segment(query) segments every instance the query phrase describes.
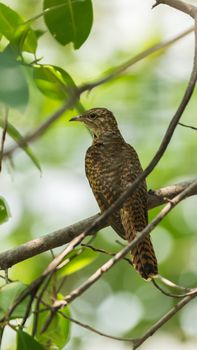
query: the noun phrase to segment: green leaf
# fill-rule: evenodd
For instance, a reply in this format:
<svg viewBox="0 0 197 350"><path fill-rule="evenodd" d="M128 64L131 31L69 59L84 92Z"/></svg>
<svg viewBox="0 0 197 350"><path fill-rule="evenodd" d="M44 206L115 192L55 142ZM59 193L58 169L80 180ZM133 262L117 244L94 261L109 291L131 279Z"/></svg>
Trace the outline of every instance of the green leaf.
<svg viewBox="0 0 197 350"><path fill-rule="evenodd" d="M4 36L20 51L26 51L31 53L35 53L37 46L37 39L36 35L32 29L31 30L30 25L29 23L25 23L18 13L2 3L0 3L0 33Z"/></svg>
<svg viewBox="0 0 197 350"><path fill-rule="evenodd" d="M20 294L26 287L25 285L20 282L12 282L0 288L0 318L4 317L6 314L9 308L15 301ZM12 314L11 318L14 319L19 318L23 318L26 310L29 299L29 297L28 297L18 305Z"/></svg>
<svg viewBox="0 0 197 350"><path fill-rule="evenodd" d="M13 139L18 143L23 139L22 135L19 132L12 124L8 122L7 125L7 132L12 138ZM38 160L32 151L30 147L26 144L22 146L21 147L27 155L32 161L36 167L37 167L39 171L41 171L41 167L39 162ZM3 127L4 124L2 120L0 118L0 127L4 128Z"/></svg>
<svg viewBox="0 0 197 350"><path fill-rule="evenodd" d="M0 197L0 224L4 223L4 222L8 221L8 220L10 216L10 214L8 206L4 198L2 197Z"/></svg>
<svg viewBox="0 0 197 350"><path fill-rule="evenodd" d="M21 331L23 330L18 330L17 333L17 349L15 350L44 350L44 347L40 344L31 336L25 332Z"/></svg>
<svg viewBox="0 0 197 350"><path fill-rule="evenodd" d="M36 337L41 344L46 348L49 349L53 348L62 349L69 339L70 329L70 321L63 317L61 314L57 313L55 315L46 331L43 334L42 329L46 321L50 315L50 311L43 311L39 313L38 326L37 330ZM70 316L69 308L65 307L60 310L68 316Z"/></svg>
<svg viewBox="0 0 197 350"><path fill-rule="evenodd" d="M71 261L66 265L59 270L57 272L57 277L60 278L70 275L82 269L90 264L97 258L98 254L98 253L93 251L89 249L84 249L82 253L75 257L76 256L75 255L79 253L80 249L75 249L73 252L67 255L66 259L71 258ZM72 260L73 255L74 257Z"/></svg>
<svg viewBox="0 0 197 350"><path fill-rule="evenodd" d="M44 17L46 24L49 30L53 36L60 44L65 45L69 43L73 42L75 49L78 49L84 43L88 36L90 32L92 26L93 18L93 13L92 4L91 0L59 0L57 5L57 0L44 0L44 8L45 12Z"/></svg>
<svg viewBox="0 0 197 350"><path fill-rule="evenodd" d="M18 48L19 52L24 51L29 52L35 54L37 47L37 33L32 30L29 25L29 23L22 23L16 30L12 41L14 45L14 46Z"/></svg>
<svg viewBox="0 0 197 350"><path fill-rule="evenodd" d="M15 31L21 23L21 19L19 15L14 11L10 8L2 3L0 3L0 33L2 33L7 39L11 41L13 39L15 32Z"/></svg>
<svg viewBox="0 0 197 350"><path fill-rule="evenodd" d="M70 90L74 88L75 87L75 83L74 82L68 73L61 68L56 66L50 65L40 65L38 66L34 66L33 69L33 77L36 85L43 94L53 99L64 100L68 99L69 94Z"/></svg>
<svg viewBox="0 0 197 350"><path fill-rule="evenodd" d="M66 101L68 99L70 91L77 87L71 77L66 71L59 67L52 65L38 65L33 67L33 78L36 85L41 92L46 96L53 99ZM80 101L76 101L75 106L79 113L84 113L85 109Z"/></svg>
<svg viewBox="0 0 197 350"><path fill-rule="evenodd" d="M8 46L0 55L0 101L12 107L20 107L26 105L28 101L29 94L28 90L28 86L24 72L19 62L17 62L14 54Z"/></svg>

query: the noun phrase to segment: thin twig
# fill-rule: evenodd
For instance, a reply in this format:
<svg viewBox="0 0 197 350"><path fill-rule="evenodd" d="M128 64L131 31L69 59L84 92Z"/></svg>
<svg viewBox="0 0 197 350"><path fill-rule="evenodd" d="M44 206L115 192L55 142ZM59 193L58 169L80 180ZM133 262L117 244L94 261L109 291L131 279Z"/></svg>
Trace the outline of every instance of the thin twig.
<svg viewBox="0 0 197 350"><path fill-rule="evenodd" d="M192 126L184 124L179 122L179 126L180 125L184 127L192 129L196 131L197 131L197 127Z"/></svg>
<svg viewBox="0 0 197 350"><path fill-rule="evenodd" d="M135 343L133 349L134 350L136 349L150 337L168 321L181 309L187 304L194 298L197 296L197 290L195 293L191 295L186 297L179 302L170 310L161 318L145 333L143 337L140 338L135 340Z"/></svg>
<svg viewBox="0 0 197 350"><path fill-rule="evenodd" d="M109 256L115 256L116 253L109 252L103 249L97 248L91 245L87 244L81 243L81 246L88 248L94 251L94 252L98 252ZM123 260L124 260L131 265L133 265L131 260L128 258L124 257Z"/></svg>
<svg viewBox="0 0 197 350"><path fill-rule="evenodd" d="M156 0L156 2L154 6L153 4L153 8L161 4L167 5L180 11L184 13L189 15L190 16L195 19L196 13L196 7L192 5L182 1L178 0Z"/></svg>
<svg viewBox="0 0 197 350"><path fill-rule="evenodd" d="M192 27L177 36L176 36L170 40L159 43L145 50L138 54L119 66L116 67L112 69L111 73L110 73L102 78L98 79L91 83L87 83L82 86L81 89L85 91L88 90L92 90L92 89L110 81L116 78L122 73L130 67L136 63L160 50L163 50L175 43L187 35L191 33L194 29L194 27Z"/></svg>
<svg viewBox="0 0 197 350"><path fill-rule="evenodd" d="M35 336L37 329L39 315L40 305L43 301L42 300L44 294L50 282L52 277L56 277L55 276L56 269L59 269L66 265L71 261L82 253L84 249L83 248L79 250L76 254L62 262L63 258L68 254L68 246L59 256L55 257L52 250L51 251L53 258L54 258L52 262L48 268L47 267L48 272L46 276L46 281L37 297L35 309L35 315L34 319L32 332L32 336ZM73 244L72 249L70 246L70 251L74 249L77 244L79 244L80 240L76 240L75 244ZM57 295L57 289L53 298L54 299L55 299ZM66 250L67 252L64 251ZM44 274L46 273L45 271Z"/></svg>
<svg viewBox="0 0 197 350"><path fill-rule="evenodd" d="M58 266L57 268L58 270L61 269L68 264L74 259L83 253L84 249L82 247L81 249L75 252L75 254L74 254L61 262Z"/></svg>
<svg viewBox="0 0 197 350"><path fill-rule="evenodd" d="M4 152L3 157L9 157L20 147L22 147L28 143L33 141L42 136L47 129L66 111L74 107L74 105L78 99L79 97L79 91L77 87L73 93L72 91L72 94L69 99L68 102L66 102L54 113L45 120L37 129L23 137L22 139L18 140L17 144L11 147L7 150Z"/></svg>
<svg viewBox="0 0 197 350"><path fill-rule="evenodd" d="M180 285L176 284L168 279L160 275L158 275L159 280L163 283L164 283L164 285L169 287L172 288L184 291L185 292L187 292L191 290L190 288L187 288Z"/></svg>
<svg viewBox="0 0 197 350"><path fill-rule="evenodd" d="M155 279L151 279L153 280L151 281L155 287L165 295L170 297L177 298L183 298L187 296L191 295L197 291L197 288L190 289L190 290L186 292L181 294L177 294L165 291L163 288L158 285Z"/></svg>
<svg viewBox="0 0 197 350"><path fill-rule="evenodd" d="M22 322L20 326L21 329L23 329L23 327L24 327L28 317L29 317L29 315L31 311L32 306L36 293L35 289L34 292L33 290L31 294L30 292L30 298L28 302L24 316Z"/></svg>
<svg viewBox="0 0 197 350"><path fill-rule="evenodd" d="M9 110L7 106L5 106L5 107L4 124L2 134L1 141L0 158L0 173L2 169L2 162L4 154L4 146L6 137L8 122L8 116Z"/></svg>
<svg viewBox="0 0 197 350"><path fill-rule="evenodd" d="M66 314L61 311L58 311L58 313L62 315L65 318L71 322L76 324L81 327L86 329L101 336L115 340L122 341L124 341L128 342L133 343L133 339L128 338L118 337L111 335L107 334L96 329L91 326L81 322L71 317L66 315Z"/></svg>
<svg viewBox="0 0 197 350"><path fill-rule="evenodd" d="M83 233L73 239L68 245L48 266L44 271L41 276L40 276L29 285L17 298L7 311L5 316L1 319L0 320L1 323L7 322L15 309L18 305L30 295L33 293L35 295L42 284L49 275L55 271L57 267L68 253L69 253L84 239L85 235Z"/></svg>
<svg viewBox="0 0 197 350"><path fill-rule="evenodd" d="M36 333L38 324L39 312L40 308L40 304L42 301L43 294L44 294L51 280L53 273L50 273L47 277L45 283L44 283L42 288L40 292L37 296L35 309L35 313L33 323L32 332L32 336L34 337Z"/></svg>

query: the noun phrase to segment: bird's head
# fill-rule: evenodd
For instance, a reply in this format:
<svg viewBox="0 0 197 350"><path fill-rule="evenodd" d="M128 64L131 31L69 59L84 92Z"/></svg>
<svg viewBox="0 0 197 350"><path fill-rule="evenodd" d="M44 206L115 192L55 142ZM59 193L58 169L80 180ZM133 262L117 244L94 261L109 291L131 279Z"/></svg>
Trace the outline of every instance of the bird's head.
<svg viewBox="0 0 197 350"><path fill-rule="evenodd" d="M118 131L118 128L116 120L112 113L112 112L105 108L93 108L80 115L69 120L72 121L78 121L82 122L92 131L96 138L107 134L113 133Z"/></svg>

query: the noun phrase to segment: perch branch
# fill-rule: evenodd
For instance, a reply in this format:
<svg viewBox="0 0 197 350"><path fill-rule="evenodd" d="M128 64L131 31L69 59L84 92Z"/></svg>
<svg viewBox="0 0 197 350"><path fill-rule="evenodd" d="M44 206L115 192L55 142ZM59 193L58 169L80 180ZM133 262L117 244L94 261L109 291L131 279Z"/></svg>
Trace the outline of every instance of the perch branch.
<svg viewBox="0 0 197 350"><path fill-rule="evenodd" d="M74 290L68 295L64 299L63 301L56 301L54 307L55 310L57 310L63 306L66 306L82 294L93 284L105 273L110 269L128 253L147 235L151 233L153 230L163 219L179 202L186 198L188 194L195 188L197 188L197 180L191 184L183 191L178 195L171 200L161 211L155 218L152 222L147 225L135 238L132 242L131 242L103 265L79 287Z"/></svg>
<svg viewBox="0 0 197 350"><path fill-rule="evenodd" d="M54 304L51 310L51 314L50 315L43 326L42 332L45 332L50 324L56 312L63 307L68 305L81 295L94 284L97 280L101 278L103 274L110 270L113 266L127 255L146 235L150 234L153 230L163 219L179 202L186 198L188 194L194 189L192 188L197 188L197 180L191 184L182 192L171 200L161 211L150 224L147 225L135 238L135 239L131 242L124 248L120 251L113 257L104 264L94 273L80 286L74 290L63 299L65 300L58 301L60 300L55 300ZM190 296L194 294L197 291L195 290Z"/></svg>
<svg viewBox="0 0 197 350"><path fill-rule="evenodd" d="M63 245L69 242L78 235L89 227L95 220L95 219L99 218L99 214L83 220L79 222L64 228L45 235L35 239L27 242L15 248L10 249L4 252L0 253L0 268L4 270L20 262L37 255L41 253L49 250ZM175 196L183 191L186 187L194 181L184 182L170 186L159 189L154 191L150 189L148 196L148 205L149 209L156 207L166 202L167 198L171 199ZM97 230L107 226L109 224L101 223ZM197 195L197 189L194 188L192 192L188 195Z"/></svg>

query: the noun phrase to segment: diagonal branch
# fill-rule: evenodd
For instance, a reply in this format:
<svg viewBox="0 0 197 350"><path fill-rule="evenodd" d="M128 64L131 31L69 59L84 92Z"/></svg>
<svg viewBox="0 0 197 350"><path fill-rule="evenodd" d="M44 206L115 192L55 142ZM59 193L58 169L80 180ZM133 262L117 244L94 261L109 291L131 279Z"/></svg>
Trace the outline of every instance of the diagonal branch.
<svg viewBox="0 0 197 350"><path fill-rule="evenodd" d="M54 258L41 275L35 280L18 296L14 302L8 309L5 315L0 319L0 323L4 324L3 323L8 321L13 312L19 304L29 296L31 296L31 301L30 299L31 304L28 303L28 307L26 311L26 315L28 316L27 311L29 310L38 290L46 279L46 278L51 276L55 271L58 266L62 261L66 255L70 253L76 246L77 245L81 243L85 236L82 232L81 234L74 238L72 240L64 250Z"/></svg>
<svg viewBox="0 0 197 350"><path fill-rule="evenodd" d="M9 111L7 107L5 107L5 111L4 122L2 134L1 139L0 157L0 173L2 169L2 163L4 152L4 147L6 136L8 124L8 113Z"/></svg>
<svg viewBox="0 0 197 350"><path fill-rule="evenodd" d="M185 127L185 128L189 128L193 130L197 131L197 127L196 127L189 125L184 124L179 122L179 125Z"/></svg>
<svg viewBox="0 0 197 350"><path fill-rule="evenodd" d="M49 117L36 129L19 140L18 139L17 144L11 147L7 150L5 150L4 155L3 153L4 158L10 157L17 149L26 145L27 145L27 143L35 141L37 139L42 136L47 129L56 121L61 117L63 113L72 108L74 108L74 106L76 102L79 98L79 91L77 87L74 92L69 99L68 102L64 103L60 108Z"/></svg>
<svg viewBox="0 0 197 350"><path fill-rule="evenodd" d="M60 310L60 311L57 312L62 315L65 318L71 322L77 324L77 325L86 329L94 333L107 338L120 341L125 341L130 342L133 346L134 342L132 339L128 338L124 338L111 335L107 334L96 329L89 325L75 319L67 315Z"/></svg>
<svg viewBox="0 0 197 350"><path fill-rule="evenodd" d="M194 29L194 27L192 27L187 30L167 41L162 42L152 46L149 48L141 52L124 63L112 69L112 71L108 74L101 78L96 80L91 83L85 83L81 88L83 91L88 90L92 90L92 89L110 81L116 78L122 73L130 67L136 63L161 50L163 50L167 48L175 43L187 35L191 33Z"/></svg>
<svg viewBox="0 0 197 350"><path fill-rule="evenodd" d="M168 321L180 310L194 298L197 296L197 291L196 291L191 295L186 297L179 302L161 318L145 333L143 337L140 338L135 340L133 350L135 350L136 349L150 337L159 329Z"/></svg>
<svg viewBox="0 0 197 350"><path fill-rule="evenodd" d="M150 234L153 230L163 219L178 203L187 197L188 193L197 188L197 180L191 184L183 191L178 195L171 200L161 211L150 224L149 224L136 236L134 240L130 242L127 246L117 253L109 260L104 264L94 273L80 286L75 289L62 300L61 301L57 300L55 301L50 315L43 326L42 332L45 332L50 324L56 312L63 307L68 305L81 295L94 284L97 280L101 278L103 274L110 270L113 266L127 255L146 235ZM189 297L197 292L195 289Z"/></svg>
<svg viewBox="0 0 197 350"><path fill-rule="evenodd" d="M176 9L184 13L189 15L193 18L195 19L196 15L196 7L192 5L182 1L178 0L156 0L156 2L154 6L153 4L153 8L161 4L167 5Z"/></svg>
<svg viewBox="0 0 197 350"><path fill-rule="evenodd" d="M197 180L191 184L183 191L178 195L171 200L161 211L155 218L152 222L147 225L135 238L132 242L131 242L103 265L79 287L74 290L68 295L64 299L63 301L56 301L54 306L54 310L58 310L63 306L65 306L69 304L78 297L82 294L93 284L105 273L109 270L119 261L126 256L126 254L130 252L146 235L150 234L153 230L163 219L178 203L187 197L188 193L190 193L194 188L197 189Z"/></svg>
<svg viewBox="0 0 197 350"><path fill-rule="evenodd" d="M63 245L69 242L78 235L92 225L97 218L99 218L99 214L98 214L91 217L69 226L64 228L45 235L35 239L27 242L17 247L8 250L4 252L0 253L0 269L6 269L16 264L29 258L37 255L41 253L49 250ZM148 194L148 204L149 210L160 205L167 202L167 201L183 191L190 184L194 181L188 181L162 188L154 191L150 190ZM97 230L101 229L109 225L106 223L101 223L97 228ZM197 189L193 189L193 191L188 195L197 195ZM97 231L94 231L90 234L93 234Z"/></svg>

